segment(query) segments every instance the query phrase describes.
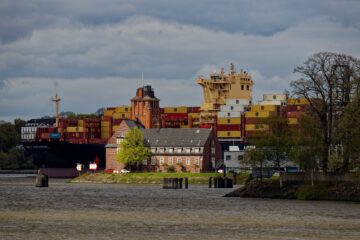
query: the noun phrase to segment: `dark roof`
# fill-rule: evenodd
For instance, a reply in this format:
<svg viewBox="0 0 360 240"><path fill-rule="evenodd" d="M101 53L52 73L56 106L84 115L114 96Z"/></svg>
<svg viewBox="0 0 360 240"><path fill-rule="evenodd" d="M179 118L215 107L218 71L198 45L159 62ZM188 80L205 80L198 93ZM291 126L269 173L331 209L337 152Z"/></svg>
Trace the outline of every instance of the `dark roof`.
<svg viewBox="0 0 360 240"><path fill-rule="evenodd" d="M128 125L130 129L134 129L132 128L137 127L140 129L144 128L144 126L139 122L132 120L124 119L126 120L122 120Z"/></svg>
<svg viewBox="0 0 360 240"><path fill-rule="evenodd" d="M145 141L152 147L203 147L210 135L212 129L198 128L162 128L160 129L140 129L144 134Z"/></svg>
<svg viewBox="0 0 360 240"><path fill-rule="evenodd" d="M55 118L41 118L39 119L32 119L26 122L26 124L39 124L43 123L44 124L51 125L55 124L56 120Z"/></svg>

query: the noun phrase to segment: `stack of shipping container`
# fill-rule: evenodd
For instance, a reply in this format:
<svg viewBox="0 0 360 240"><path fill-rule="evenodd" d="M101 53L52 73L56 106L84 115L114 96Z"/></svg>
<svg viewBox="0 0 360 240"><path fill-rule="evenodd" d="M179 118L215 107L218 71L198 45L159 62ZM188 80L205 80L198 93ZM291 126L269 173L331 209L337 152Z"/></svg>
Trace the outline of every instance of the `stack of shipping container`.
<svg viewBox="0 0 360 240"><path fill-rule="evenodd" d="M302 98L297 98L299 99L288 99L287 104L284 108L283 111L283 113L288 120L289 125L293 127L297 127L299 120L299 118L305 114L309 109L309 103L306 99Z"/></svg>
<svg viewBox="0 0 360 240"><path fill-rule="evenodd" d="M242 134L242 124L241 117L243 113L248 107L250 104L250 100L244 99L225 99L225 105L220 105L220 110L217 114L217 120L216 129L218 138L223 139L230 138L239 138L243 137Z"/></svg>
<svg viewBox="0 0 360 240"><path fill-rule="evenodd" d="M280 113L281 105L259 104L255 104L250 107L249 111L245 112L245 122L244 120L245 128L245 136L247 137L251 137L258 133L262 131L267 131L269 126L263 122L265 121L264 120L269 117L279 115Z"/></svg>

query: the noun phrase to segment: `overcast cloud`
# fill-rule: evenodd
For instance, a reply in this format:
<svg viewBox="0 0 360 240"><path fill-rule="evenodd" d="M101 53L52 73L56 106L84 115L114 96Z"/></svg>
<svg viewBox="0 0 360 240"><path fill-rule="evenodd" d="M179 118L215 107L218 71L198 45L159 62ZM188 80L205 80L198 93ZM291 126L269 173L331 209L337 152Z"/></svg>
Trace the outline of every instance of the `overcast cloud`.
<svg viewBox="0 0 360 240"><path fill-rule="evenodd" d="M189 0L175 1L163 0L141 1L95 0L59 1L37 0L0 0L0 119L8 120L17 117L33 117L53 114L53 106L48 99L57 92L61 98L61 111L72 111L80 113L91 113L102 107L129 104L129 100L135 93L136 87L142 84L151 84L155 89L155 94L161 99L160 106L177 105L199 106L202 100L201 88L194 81L199 74L205 75L224 66L227 71L229 63L234 63L237 69L243 69L251 73L255 82L254 91L254 99L259 100L263 92L281 92L289 87L289 82L297 77L292 74L293 68L301 64L314 53L322 51L340 52L360 57L360 1L292 1L288 0L278 1L217 1Z"/></svg>

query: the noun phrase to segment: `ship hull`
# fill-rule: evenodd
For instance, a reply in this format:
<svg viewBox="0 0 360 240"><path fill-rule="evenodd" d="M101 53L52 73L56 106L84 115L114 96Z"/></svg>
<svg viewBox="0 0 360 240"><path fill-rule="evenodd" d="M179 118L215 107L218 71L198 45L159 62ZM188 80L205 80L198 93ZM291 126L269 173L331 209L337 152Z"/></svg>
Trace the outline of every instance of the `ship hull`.
<svg viewBox="0 0 360 240"><path fill-rule="evenodd" d="M39 168L75 168L78 163L84 164L87 168L89 163L98 162L98 169L105 169L105 144L75 144L64 142L45 142L43 143L22 143L27 152L33 156L34 164Z"/></svg>

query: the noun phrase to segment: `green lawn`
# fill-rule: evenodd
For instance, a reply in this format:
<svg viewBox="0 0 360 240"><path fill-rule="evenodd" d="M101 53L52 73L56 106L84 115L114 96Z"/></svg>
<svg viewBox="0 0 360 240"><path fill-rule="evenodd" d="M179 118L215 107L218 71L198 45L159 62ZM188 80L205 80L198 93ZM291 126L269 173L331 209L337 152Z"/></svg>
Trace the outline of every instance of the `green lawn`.
<svg viewBox="0 0 360 240"><path fill-rule="evenodd" d="M171 178L169 177L178 178L183 178L187 177L189 180L189 184L208 184L209 177L223 176L221 174L215 173L154 173L150 172L148 173L132 173L124 174L102 173L90 173L84 174L70 181L72 183L84 183L88 182L97 183L108 183L131 184L163 184L163 178ZM238 176L238 181L242 182L247 176L242 174ZM228 173L228 177L232 177L232 175Z"/></svg>

